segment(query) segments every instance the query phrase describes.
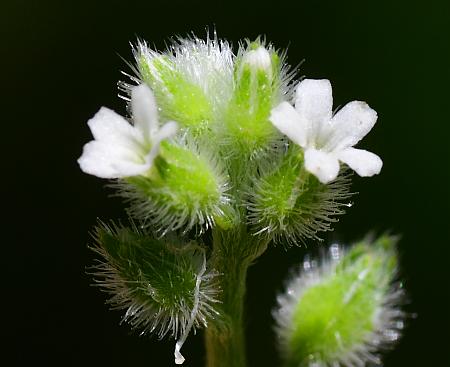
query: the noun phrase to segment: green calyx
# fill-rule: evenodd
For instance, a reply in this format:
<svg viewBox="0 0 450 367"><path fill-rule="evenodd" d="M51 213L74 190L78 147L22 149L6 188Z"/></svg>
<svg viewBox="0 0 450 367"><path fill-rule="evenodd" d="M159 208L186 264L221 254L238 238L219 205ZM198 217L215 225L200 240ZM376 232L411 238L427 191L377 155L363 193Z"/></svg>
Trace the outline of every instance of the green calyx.
<svg viewBox="0 0 450 367"><path fill-rule="evenodd" d="M229 140L234 142L238 150L245 151L251 151L260 150L278 135L275 129L269 120L270 112L277 100L279 84L279 57L271 48L267 49L257 41L249 44L246 50L235 60L234 79L234 89L232 97L224 116L224 122Z"/></svg>
<svg viewBox="0 0 450 367"><path fill-rule="evenodd" d="M163 55L155 57L150 60L141 55L138 59L138 67L142 80L150 86L156 95L158 104L161 108L163 118L177 121L183 126L196 130L204 127L212 120L213 114L211 103L201 87L189 81L187 77L177 70L176 66L168 57Z"/></svg>
<svg viewBox="0 0 450 367"><path fill-rule="evenodd" d="M315 176L306 171L303 165L303 153L300 147L291 146L285 154L273 165L261 170L260 176L255 178L255 182L248 195L249 218L254 231L270 237L277 241L284 241L290 244L300 244L308 238L319 239L316 233L330 230L331 224L337 220L335 216L344 214L345 204L342 202L351 196L349 189L350 183L345 174L340 176L333 182L327 185L320 183Z"/></svg>
<svg viewBox="0 0 450 367"><path fill-rule="evenodd" d="M98 265L92 268L96 284L106 292L112 295L108 302L114 309L127 309L124 320L143 333L151 332L154 328L158 328L158 336L163 337L167 332L175 336L183 331L187 324L190 317L190 312L195 301L194 296L198 275L204 260L204 250L199 246L192 243L182 246L176 239L168 240L159 240L147 233L140 232L135 228L131 229L118 226L99 225L96 229L95 236L96 244L92 249L101 256ZM213 299L215 292L211 284L211 278L206 277L201 287L203 294ZM212 308L199 309L199 316L206 317L212 312Z"/></svg>
<svg viewBox="0 0 450 367"><path fill-rule="evenodd" d="M287 361L287 366L307 366L313 362L321 362L326 364L338 361L345 363L351 354L363 350L379 331L387 330L386 325L382 325L385 299L388 299L391 283L395 277L397 261L394 247L396 239L388 236L384 236L371 244L366 241L357 244L334 266L329 263L330 267L315 284L304 290L292 313L292 321L293 327L287 345L288 354Z"/></svg>
<svg viewBox="0 0 450 367"><path fill-rule="evenodd" d="M131 214L135 217L148 222L164 233L176 230L187 231L194 227L202 229L212 226L216 221L220 224L226 226L229 220L226 208L228 201L226 193L227 185L226 176L222 172L212 155L201 153L198 146L188 143L181 145L162 142L160 155L154 160L154 166L148 176L136 176L127 178L122 187L122 195L131 199Z"/></svg>

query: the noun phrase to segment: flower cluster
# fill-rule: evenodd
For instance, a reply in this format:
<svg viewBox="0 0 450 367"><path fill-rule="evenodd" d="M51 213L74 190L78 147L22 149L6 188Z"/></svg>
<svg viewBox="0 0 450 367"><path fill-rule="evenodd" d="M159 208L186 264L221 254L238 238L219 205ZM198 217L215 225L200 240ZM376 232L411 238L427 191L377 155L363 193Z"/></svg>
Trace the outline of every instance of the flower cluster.
<svg viewBox="0 0 450 367"><path fill-rule="evenodd" d="M377 113L364 102L358 101L350 102L333 115L332 110L333 102L331 85L328 80L318 80L306 79L298 83L295 89L294 107L285 100L271 110L270 120L276 128L294 142L304 149L304 163L306 170L313 174L324 184L335 180L339 172L339 162L345 163L363 177L379 174L383 163L378 156L365 150L353 148L373 127L377 119ZM110 109L103 107L88 123L95 140L85 145L82 157L78 161L84 172L103 178L117 178L144 174L151 167L153 160L158 153L160 141L175 135L178 125L172 121L159 128L155 98L152 92L144 83L131 89L131 106L134 125L130 125L125 119ZM270 54L263 46L249 51L242 56L242 62L255 70L260 70L272 73Z"/></svg>
<svg viewBox="0 0 450 367"><path fill-rule="evenodd" d="M143 333L156 332L161 337L168 334L176 338L175 362L180 365L184 360L180 350L190 331L203 326L208 328L206 345L211 355L232 345L237 348L214 357L222 366L245 365L237 341L228 339L245 333L233 329L241 327L245 276L248 267L263 253L270 243L301 244L311 240L321 240L320 233L332 230L332 226L351 204L350 177L341 162L363 177L379 174L383 163L376 154L353 147L374 127L378 114L364 102L352 101L334 114L331 84L328 80L305 79L296 83L283 54L261 39L241 43L236 54L225 40L177 39L166 52L153 51L142 41L134 48L136 64L130 83L120 82L119 87L129 101L129 119L103 106L88 123L94 139L86 144L78 161L83 172L102 178L115 180L113 186L127 203L131 227L99 225L94 250L100 258L93 272L97 285L111 296L108 302L116 309L124 310L123 320ZM280 307L276 314L280 338L289 366L307 365L312 357L315 366L364 365L358 361L375 361L376 339L384 343L383 331L396 332L391 315L401 294L390 288L395 271L393 249L372 250L361 245L342 257L297 277L290 284L288 294L279 298ZM344 310L336 316L334 306Z"/></svg>

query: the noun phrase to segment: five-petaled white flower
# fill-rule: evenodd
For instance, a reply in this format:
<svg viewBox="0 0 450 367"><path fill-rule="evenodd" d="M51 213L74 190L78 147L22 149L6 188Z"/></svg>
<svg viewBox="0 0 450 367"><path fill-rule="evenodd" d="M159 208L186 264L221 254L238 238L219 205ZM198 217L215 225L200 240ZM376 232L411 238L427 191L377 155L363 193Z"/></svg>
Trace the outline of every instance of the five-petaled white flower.
<svg viewBox="0 0 450 367"><path fill-rule="evenodd" d="M77 160L83 172L103 178L117 178L133 176L145 173L151 166L159 151L160 141L174 135L177 130L176 122L171 121L159 128L155 98L148 86L142 84L133 88L131 92L131 106L133 121L133 126L124 118L110 109L103 107L87 122L95 140L88 143L84 146L82 156Z"/></svg>
<svg viewBox="0 0 450 367"><path fill-rule="evenodd" d="M380 172L382 165L381 159L376 155L365 150L353 148L373 127L377 119L377 113L364 102L358 101L353 101L347 104L333 116L332 109L333 102L332 97L332 89L329 80L318 80L306 79L297 84L295 99L295 108L287 102L283 102L272 110L270 119L274 126L293 141L304 149L305 169L313 174L323 183L327 183L335 179L339 172L339 161L345 163L363 177L371 176Z"/></svg>

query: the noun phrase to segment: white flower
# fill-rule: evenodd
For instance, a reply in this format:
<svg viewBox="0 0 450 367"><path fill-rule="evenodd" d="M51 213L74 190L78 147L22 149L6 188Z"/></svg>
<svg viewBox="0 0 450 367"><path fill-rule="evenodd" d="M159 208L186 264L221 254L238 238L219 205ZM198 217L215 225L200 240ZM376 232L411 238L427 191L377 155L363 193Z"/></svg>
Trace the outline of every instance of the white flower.
<svg viewBox="0 0 450 367"><path fill-rule="evenodd" d="M305 79L297 85L295 99L295 109L288 102L283 102L272 110L270 119L275 127L304 149L305 167L309 172L313 174L323 183L327 183L335 179L339 172L339 161L345 163L363 177L371 176L379 173L383 163L378 156L365 150L353 148L373 127L377 119L377 113L364 102L358 101L353 101L347 104L333 116L332 111L332 89L329 80L319 80Z"/></svg>
<svg viewBox="0 0 450 367"><path fill-rule="evenodd" d="M134 176L146 172L151 166L154 159L158 155L160 142L176 133L177 124L171 121L159 128L156 103L153 93L145 84L132 88L131 95L131 106L134 124L132 125L124 118L110 109L103 107L87 122L95 140L88 143L84 146L82 156L77 160L83 172L103 178L116 178Z"/></svg>

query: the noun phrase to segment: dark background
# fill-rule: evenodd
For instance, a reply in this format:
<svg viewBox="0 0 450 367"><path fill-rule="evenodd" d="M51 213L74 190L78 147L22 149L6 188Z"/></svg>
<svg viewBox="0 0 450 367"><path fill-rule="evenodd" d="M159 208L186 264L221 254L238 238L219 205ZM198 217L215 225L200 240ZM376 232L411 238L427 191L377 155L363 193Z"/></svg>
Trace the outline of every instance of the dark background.
<svg viewBox="0 0 450 367"><path fill-rule="evenodd" d="M93 256L86 248L91 230L97 219L124 218L121 202L110 198L102 180L83 174L76 164L83 144L91 139L86 122L103 104L124 114L124 104L117 96L116 81L122 78L119 70L130 70L119 56L132 60L129 44L139 36L161 49L169 36L192 32L204 37L206 26L216 27L219 36L234 42L263 34L279 48L289 47L288 62L293 66L305 59L299 74L312 78L327 78L332 80L336 107L354 99L366 100L379 114L378 124L360 146L380 155L385 163L381 175L372 179L354 179L355 204L327 238L347 242L358 239L370 230L380 231L390 230L403 235L400 245L401 269L410 301L407 310L419 316L409 321L404 337L395 350L386 355L385 366L449 366L449 250L449 173L450 7L448 1L333 1L212 2L92 1L3 1L0 7L1 51L2 173L4 208L2 255L2 304L4 308L2 333L8 341L6 354L1 357L5 366L151 366L172 365L173 341L140 338L119 324L120 313L106 310L104 295L92 287L84 268L92 263ZM285 251L281 246L269 250L250 271L247 310L249 366L277 366L278 360L271 325L270 310L290 266L301 261L305 248ZM201 335L189 338L184 350L188 366L202 366L204 358ZM317 244L311 242L308 250L317 251Z"/></svg>

